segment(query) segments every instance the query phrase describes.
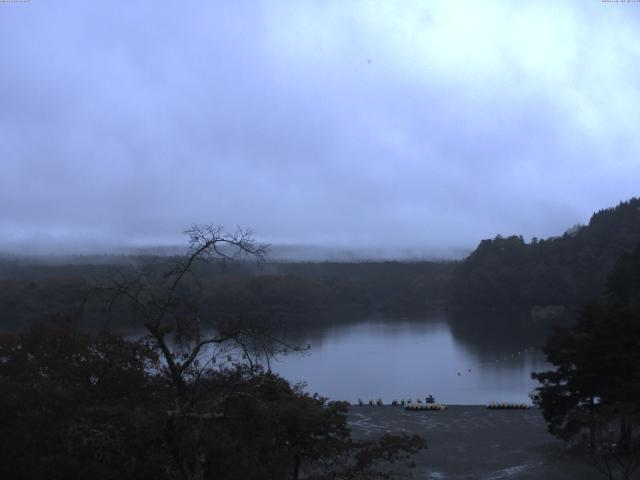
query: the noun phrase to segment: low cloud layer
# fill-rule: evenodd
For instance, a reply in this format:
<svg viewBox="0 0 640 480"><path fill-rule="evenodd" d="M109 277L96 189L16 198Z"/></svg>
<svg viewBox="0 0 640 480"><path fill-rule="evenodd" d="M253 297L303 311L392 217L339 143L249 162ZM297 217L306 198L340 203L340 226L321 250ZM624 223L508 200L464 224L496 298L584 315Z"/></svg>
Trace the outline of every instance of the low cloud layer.
<svg viewBox="0 0 640 480"><path fill-rule="evenodd" d="M38 246L43 249L182 243L180 232L193 222L252 227L263 240L276 244L437 250L472 247L482 238L511 233L542 237L558 234L601 208L638 194L640 139L637 117L640 107L640 4L580 1L536 2L234 2L32 2L0 4L0 189L0 246Z"/></svg>

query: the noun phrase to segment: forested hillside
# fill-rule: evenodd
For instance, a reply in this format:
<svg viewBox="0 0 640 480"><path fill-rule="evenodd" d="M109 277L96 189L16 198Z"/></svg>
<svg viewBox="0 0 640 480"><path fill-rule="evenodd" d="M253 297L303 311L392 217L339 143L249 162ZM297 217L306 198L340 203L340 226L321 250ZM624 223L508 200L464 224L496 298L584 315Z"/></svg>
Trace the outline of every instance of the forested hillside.
<svg viewBox="0 0 640 480"><path fill-rule="evenodd" d="M633 198L614 207L601 210L593 214L587 226L573 226L561 236L527 242L521 236L497 237L492 240L483 240L472 254L457 266L451 283L452 301L454 305L475 306L488 306L579 305L596 299L605 286L607 277L619 256L640 244L640 198Z"/></svg>
<svg viewBox="0 0 640 480"><path fill-rule="evenodd" d="M295 324L323 321L340 313L358 317L375 311L400 314L405 314L446 307L449 283L455 263L447 262L268 263L258 266L254 263L240 262L229 265L199 265L201 285L198 305L206 319L233 318L244 315L281 319ZM156 269L170 268L172 257L130 257L124 260L116 256L111 264L46 265L20 262L0 261L0 328L15 329L41 319L49 315L78 308L85 294L93 287L109 284L110 279L135 276L140 265L151 264ZM106 318L106 312L94 305L85 309L84 322L91 324L102 324ZM113 324L127 313L111 309L109 318Z"/></svg>
<svg viewBox="0 0 640 480"><path fill-rule="evenodd" d="M572 227L561 236L527 242L520 236L498 237L483 241L463 262L318 262L266 263L258 266L254 263L240 262L234 264L202 266L200 305L206 318L233 317L240 314L282 318L297 323L322 321L322 317L335 317L337 312L358 316L377 311L401 315L449 307L524 307L552 305L580 305L595 300L604 288L606 279L618 257L640 243L640 198L634 198L615 207L599 211L592 216L588 225ZM174 262L174 257L115 256L102 258L88 257L70 265L24 261L0 260L0 322L5 328L23 326L48 314L76 308L89 288L107 283L115 275L131 275L145 264L161 269ZM85 318L91 323L104 320L104 314L89 311Z"/></svg>

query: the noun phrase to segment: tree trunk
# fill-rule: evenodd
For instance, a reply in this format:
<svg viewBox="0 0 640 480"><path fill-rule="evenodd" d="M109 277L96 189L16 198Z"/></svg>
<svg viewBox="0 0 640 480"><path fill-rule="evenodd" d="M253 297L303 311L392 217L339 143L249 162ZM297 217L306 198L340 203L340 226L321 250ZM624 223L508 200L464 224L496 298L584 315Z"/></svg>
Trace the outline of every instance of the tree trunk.
<svg viewBox="0 0 640 480"><path fill-rule="evenodd" d="M593 394L590 398L590 405L591 421L589 427L589 435L590 433L589 442L589 449L592 454L595 452L595 411L594 413L595 407L594 397Z"/></svg>
<svg viewBox="0 0 640 480"><path fill-rule="evenodd" d="M631 441L631 426L626 417L621 417L620 422L620 435L619 444L621 449L626 452L630 449Z"/></svg>
<svg viewBox="0 0 640 480"><path fill-rule="evenodd" d="M294 463L293 480L298 480L299 476L299 471L301 462L301 458L299 454L294 454Z"/></svg>

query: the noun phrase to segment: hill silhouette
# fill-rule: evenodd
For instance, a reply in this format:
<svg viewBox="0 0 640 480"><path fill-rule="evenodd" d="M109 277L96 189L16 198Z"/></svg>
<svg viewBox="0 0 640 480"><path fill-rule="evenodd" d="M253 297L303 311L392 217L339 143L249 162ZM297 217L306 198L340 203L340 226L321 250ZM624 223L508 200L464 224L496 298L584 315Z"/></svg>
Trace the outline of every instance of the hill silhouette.
<svg viewBox="0 0 640 480"><path fill-rule="evenodd" d="M498 237L481 241L477 248L454 269L451 285L452 304L462 306L524 306L547 305L580 305L597 299L606 284L607 277L618 258L640 244L640 199L635 197L614 207L600 210L592 215L588 225L577 225L567 230L562 236L545 239L533 239L528 243L520 236Z"/></svg>

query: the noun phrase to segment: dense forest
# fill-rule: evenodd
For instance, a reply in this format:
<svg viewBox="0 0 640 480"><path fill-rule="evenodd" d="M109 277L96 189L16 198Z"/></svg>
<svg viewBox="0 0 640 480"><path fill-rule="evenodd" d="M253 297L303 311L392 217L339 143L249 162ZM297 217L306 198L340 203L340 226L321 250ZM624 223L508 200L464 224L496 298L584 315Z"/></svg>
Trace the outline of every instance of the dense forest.
<svg viewBox="0 0 640 480"><path fill-rule="evenodd" d="M468 306L498 306L579 305L595 300L603 290L609 273L619 256L630 251L640 243L640 198L633 198L614 207L601 210L593 214L587 226L576 225L560 236L544 240L534 238L528 243L520 236L496 237L492 240L483 240L472 254L456 267L451 283L451 300L453 305Z"/></svg>
<svg viewBox="0 0 640 480"><path fill-rule="evenodd" d="M444 308L448 300L448 286L455 263L437 262L279 263L236 262L231 264L198 265L198 274L201 281L201 308L208 318L228 317L240 314L280 319L292 324L326 321L340 315L364 316L372 312L382 312L404 314ZM29 259L0 262L0 317L5 328L16 328L30 323L45 314L73 310L82 302L84 294L92 288L109 283L112 278L129 274L144 266L162 270L176 260L172 257L109 257L103 258L77 259L75 265L45 264ZM105 321L105 312L97 308L85 311L84 320L92 324ZM111 311L111 321L116 323L125 316L115 311Z"/></svg>
<svg viewBox="0 0 640 480"><path fill-rule="evenodd" d="M528 311L537 306L576 306L592 301L598 297L617 258L640 243L640 198L633 199L595 213L587 225L571 227L562 236L526 241L520 236L498 237L491 240L482 240L476 249L463 261L377 262L269 262L268 254L264 263L247 262L221 263L199 266L201 308L208 318L218 319L239 314L279 319L291 325L336 321L342 316L358 318L377 312L395 315L420 314L430 310L462 307L521 308ZM82 301L84 293L94 287L108 283L115 277L133 272L142 267L163 269L176 260L173 256L139 256L107 255L76 258L54 262L32 257L16 258L0 258L0 319L5 330L19 328L46 314L75 309ZM105 311L88 308L83 319L90 325L105 321ZM109 320L116 323L127 316L115 309Z"/></svg>

